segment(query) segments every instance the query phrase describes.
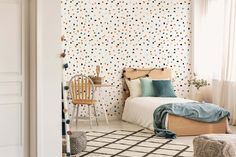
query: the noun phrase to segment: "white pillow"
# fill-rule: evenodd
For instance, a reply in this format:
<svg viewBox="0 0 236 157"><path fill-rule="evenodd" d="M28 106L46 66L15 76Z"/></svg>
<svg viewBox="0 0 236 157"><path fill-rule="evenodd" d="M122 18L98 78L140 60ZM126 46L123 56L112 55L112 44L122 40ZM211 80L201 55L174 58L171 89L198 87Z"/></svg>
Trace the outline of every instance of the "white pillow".
<svg viewBox="0 0 236 157"><path fill-rule="evenodd" d="M136 97L140 97L142 96L142 92L140 80L139 79L129 80L126 79L126 83L129 89L131 99L132 98Z"/></svg>

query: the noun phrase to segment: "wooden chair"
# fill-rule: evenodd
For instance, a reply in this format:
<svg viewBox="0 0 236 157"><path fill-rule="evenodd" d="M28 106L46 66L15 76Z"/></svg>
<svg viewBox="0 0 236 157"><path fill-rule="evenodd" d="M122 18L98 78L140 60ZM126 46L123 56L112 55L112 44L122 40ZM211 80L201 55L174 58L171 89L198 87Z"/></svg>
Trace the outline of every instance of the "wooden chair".
<svg viewBox="0 0 236 157"><path fill-rule="evenodd" d="M93 82L90 78L84 75L75 75L74 78L73 76L69 82L70 94L72 98L72 102L74 106L72 114L71 122L74 118L74 116L76 108L77 108L76 117L76 127L77 127L79 115L79 106L82 105L87 105L88 107L89 116L90 126L91 129L92 125L92 118L91 107L93 107L94 111L94 117L95 115L97 126L98 124L96 110L95 106L96 102L96 100L94 100L94 94L95 90Z"/></svg>

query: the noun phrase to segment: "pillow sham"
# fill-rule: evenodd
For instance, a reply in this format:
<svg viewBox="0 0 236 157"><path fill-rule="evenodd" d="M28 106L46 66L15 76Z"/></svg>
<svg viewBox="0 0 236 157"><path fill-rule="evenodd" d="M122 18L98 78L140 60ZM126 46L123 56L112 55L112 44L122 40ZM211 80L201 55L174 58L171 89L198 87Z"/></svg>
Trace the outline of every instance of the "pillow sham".
<svg viewBox="0 0 236 157"><path fill-rule="evenodd" d="M140 78L141 87L142 93L142 97L153 97L155 96L154 87L153 89L152 79L144 78Z"/></svg>
<svg viewBox="0 0 236 157"><path fill-rule="evenodd" d="M176 97L173 86L172 85L172 84L171 80L153 80L152 82L156 98L157 97Z"/></svg>
<svg viewBox="0 0 236 157"><path fill-rule="evenodd" d="M142 94L141 86L140 81L139 79L129 80L126 79L126 83L129 89L130 95L130 97L134 98L135 97L140 97Z"/></svg>

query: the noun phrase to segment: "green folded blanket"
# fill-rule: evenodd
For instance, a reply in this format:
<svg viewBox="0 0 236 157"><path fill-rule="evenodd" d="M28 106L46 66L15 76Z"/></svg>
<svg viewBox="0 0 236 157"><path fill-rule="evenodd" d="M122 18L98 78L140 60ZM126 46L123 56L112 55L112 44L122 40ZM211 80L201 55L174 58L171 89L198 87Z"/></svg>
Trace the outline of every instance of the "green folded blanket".
<svg viewBox="0 0 236 157"><path fill-rule="evenodd" d="M167 130L165 126L165 122L167 113L172 114L177 116L181 116L186 118L203 122L215 122L219 121L224 118L227 117L229 118L230 114L229 112L222 108L216 105L208 103L190 102L186 102L188 103L175 103L165 104L160 106L155 110L153 115L154 121L153 123L154 127L154 131L157 136L169 138L176 138L176 134L170 130Z"/></svg>

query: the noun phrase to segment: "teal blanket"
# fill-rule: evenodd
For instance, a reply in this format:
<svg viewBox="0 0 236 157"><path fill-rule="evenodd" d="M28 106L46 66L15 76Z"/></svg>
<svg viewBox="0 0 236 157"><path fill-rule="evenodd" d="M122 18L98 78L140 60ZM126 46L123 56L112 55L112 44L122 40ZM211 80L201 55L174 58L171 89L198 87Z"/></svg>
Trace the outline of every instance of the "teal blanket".
<svg viewBox="0 0 236 157"><path fill-rule="evenodd" d="M186 118L203 122L216 122L226 117L228 117L229 119L230 114L229 112L218 106L213 104L207 103L192 102L189 102L185 103L172 103L159 106L154 112L153 116L154 120L153 124L155 133L157 136L169 138L176 138L176 134L170 130L165 129L165 121L167 113L172 114L177 116L181 116ZM175 124L178 125L182 125L180 124Z"/></svg>

